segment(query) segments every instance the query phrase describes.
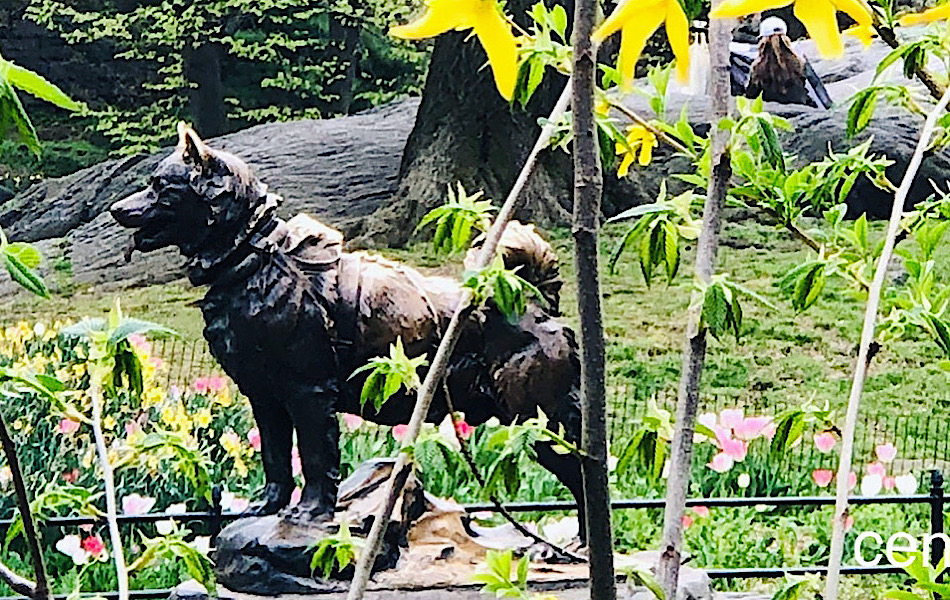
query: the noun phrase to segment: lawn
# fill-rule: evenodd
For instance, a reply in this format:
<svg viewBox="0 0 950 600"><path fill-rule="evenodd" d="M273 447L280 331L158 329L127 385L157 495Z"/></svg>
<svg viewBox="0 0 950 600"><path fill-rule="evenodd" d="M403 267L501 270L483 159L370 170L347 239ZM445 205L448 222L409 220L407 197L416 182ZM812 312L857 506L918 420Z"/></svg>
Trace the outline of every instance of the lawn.
<svg viewBox="0 0 950 600"><path fill-rule="evenodd" d="M703 382L705 401L712 407L731 405L781 407L812 400L842 407L846 400L864 305L863 299L842 285L830 285L821 300L804 314L796 314L774 284L779 276L806 256L803 247L783 232L750 220L726 223L718 268L774 302L775 309L745 299L742 340L727 338L710 342ZM678 379L684 320L692 285L691 252L686 252L678 277L670 284L658 279L648 288L631 253L624 256L612 274L606 264L625 228L623 224L607 226L602 247L605 326L608 337L608 368L612 396L636 409L652 396L672 401ZM108 293L80 288L71 295L42 302L23 295L0 305L0 321L74 319L106 314L118 294L128 314L162 323L176 329L186 341L201 339L201 315L194 303L202 294L183 280L175 283ZM934 344L924 339L887 344L874 360L865 392L864 411L869 414L950 416L950 376L935 365L941 354ZM383 254L432 272L457 275L461 270L458 259L447 261L421 241L405 249L385 250ZM569 230L557 230L549 233L561 257L565 284L561 308L570 322L577 323Z"/></svg>

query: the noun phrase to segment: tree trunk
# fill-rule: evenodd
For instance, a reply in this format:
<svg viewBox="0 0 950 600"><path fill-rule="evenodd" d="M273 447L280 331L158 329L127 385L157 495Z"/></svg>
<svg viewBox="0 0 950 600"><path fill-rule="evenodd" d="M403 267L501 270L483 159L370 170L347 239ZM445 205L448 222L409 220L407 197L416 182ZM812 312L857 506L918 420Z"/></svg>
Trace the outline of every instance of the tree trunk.
<svg viewBox="0 0 950 600"><path fill-rule="evenodd" d="M326 103L325 111L330 114L348 114L353 102L358 63L358 55L360 40L359 21L344 21L336 15L331 16L330 37L333 45L329 52L330 56L336 60L337 68L334 81L326 88L331 100Z"/></svg>
<svg viewBox="0 0 950 600"><path fill-rule="evenodd" d="M395 197L368 220L362 241L368 245L401 245L406 242L422 215L445 201L447 187L460 182L469 191L484 190L486 196L500 202L508 192L540 131L538 119L549 114L566 79L550 71L524 111L518 106L511 107L498 93L484 51L475 40L466 41L468 31L443 34L436 40L416 122L408 140L401 164L399 185ZM571 172L568 154L558 151L545 151L539 158L539 163L526 187L517 217L544 225L569 223ZM537 0L510 0L505 11L523 27L528 26L526 13ZM571 16L574 8L567 3L565 8Z"/></svg>
<svg viewBox="0 0 950 600"><path fill-rule="evenodd" d="M693 442L702 372L706 353L706 329L700 328L701 302L693 302L689 314L675 419L676 429L672 443L670 470L667 487L661 554L657 574L667 598L675 598L678 585L679 568L682 558L682 522L691 474ZM704 283L708 283L715 271L722 207L728 190L731 173L730 155L728 151L729 132L716 127L716 123L728 114L730 103L729 45L732 35L733 20L712 19L709 28L711 119L711 141L712 165L703 214L702 230L698 241L695 269L696 277ZM719 3L713 0L713 6Z"/></svg>
<svg viewBox="0 0 950 600"><path fill-rule="evenodd" d="M189 92L189 107L195 130L204 138L219 136L228 132L227 110L224 99L224 90L221 72L221 58L223 50L218 44L205 43L186 52L184 69L186 78L195 85Z"/></svg>
<svg viewBox="0 0 950 600"><path fill-rule="evenodd" d="M597 0L576 0L574 27L574 57L572 89L574 187L573 230L580 325L582 430L581 445L584 454L582 464L590 570L591 600L614 600L616 596L607 459L607 440L605 382L605 348L602 315L602 300L599 282L598 231L603 183L597 129L594 116L594 95L596 71L596 48L590 42L598 6Z"/></svg>

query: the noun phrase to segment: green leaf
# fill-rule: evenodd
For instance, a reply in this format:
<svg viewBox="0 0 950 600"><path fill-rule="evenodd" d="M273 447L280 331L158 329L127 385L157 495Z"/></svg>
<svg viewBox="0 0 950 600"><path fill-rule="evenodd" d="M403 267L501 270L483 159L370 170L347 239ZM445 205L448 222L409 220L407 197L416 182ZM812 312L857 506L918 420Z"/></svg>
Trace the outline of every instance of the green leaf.
<svg viewBox="0 0 950 600"><path fill-rule="evenodd" d="M153 322L137 319L125 318L120 323L109 335L108 342L112 344L117 344L122 341L133 335L143 335L149 333L165 334L178 337L180 335L175 331L162 325Z"/></svg>
<svg viewBox="0 0 950 600"><path fill-rule="evenodd" d="M41 151L37 133L15 91L5 78L0 77L0 135L5 135L10 129L15 129L20 139L34 155L39 156Z"/></svg>
<svg viewBox="0 0 950 600"><path fill-rule="evenodd" d="M868 126L876 108L879 92L879 88L869 88L857 93L854 97L854 101L849 109L846 128L846 136L851 137L862 131Z"/></svg>
<svg viewBox="0 0 950 600"><path fill-rule="evenodd" d="M776 133L770 122L766 119L761 117L757 117L756 122L762 136L763 150L767 162L773 167L783 172L785 171L785 164L784 155Z"/></svg>
<svg viewBox="0 0 950 600"><path fill-rule="evenodd" d="M84 108L81 104L73 100L59 88L38 74L0 58L0 78L6 78L11 85L36 97L54 104L69 111L79 111Z"/></svg>
<svg viewBox="0 0 950 600"><path fill-rule="evenodd" d="M24 264L17 256L6 251L4 251L3 255L6 268L12 279L21 286L34 294L44 298L49 298L49 293L45 284L39 276L31 269Z"/></svg>

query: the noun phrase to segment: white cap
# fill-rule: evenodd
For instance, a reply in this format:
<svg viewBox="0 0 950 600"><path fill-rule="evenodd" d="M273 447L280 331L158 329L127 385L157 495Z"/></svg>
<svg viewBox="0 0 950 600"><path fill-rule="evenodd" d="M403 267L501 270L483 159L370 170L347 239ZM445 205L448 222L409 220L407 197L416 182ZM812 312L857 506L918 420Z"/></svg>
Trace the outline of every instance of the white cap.
<svg viewBox="0 0 950 600"><path fill-rule="evenodd" d="M782 18L771 16L761 20L759 28L759 38L761 38L776 34L787 34L787 25Z"/></svg>

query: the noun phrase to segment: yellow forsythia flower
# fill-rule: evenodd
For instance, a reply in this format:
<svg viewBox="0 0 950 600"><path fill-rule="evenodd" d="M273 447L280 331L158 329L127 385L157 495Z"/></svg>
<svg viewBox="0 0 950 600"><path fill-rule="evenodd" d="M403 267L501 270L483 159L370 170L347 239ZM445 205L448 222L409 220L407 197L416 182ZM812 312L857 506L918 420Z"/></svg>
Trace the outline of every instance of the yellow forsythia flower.
<svg viewBox="0 0 950 600"><path fill-rule="evenodd" d="M676 59L677 74L680 81L687 82L689 73L689 22L678 0L621 0L614 10L601 26L593 33L592 38L595 42L599 43L621 30L621 43L617 67L621 74L624 88L628 89L633 78L636 64L648 39L661 24L665 22L667 35Z"/></svg>
<svg viewBox="0 0 950 600"><path fill-rule="evenodd" d="M652 153L657 144L657 139L653 132L641 125L632 125L627 127L626 141L630 145L630 150L625 144L618 143L615 150L618 156L624 156L618 169L618 177L626 177L635 158L642 167L648 165L652 159Z"/></svg>
<svg viewBox="0 0 950 600"><path fill-rule="evenodd" d="M725 0L709 13L712 18L722 18L737 17L794 4L793 14L803 23L814 42L819 53L826 58L840 57L843 53L843 43L837 26L836 11L842 11L849 15L858 24L850 32L863 40L870 40L868 32L872 29L872 17L869 9L862 0Z"/></svg>
<svg viewBox="0 0 950 600"><path fill-rule="evenodd" d="M950 18L950 4L943 4L929 9L921 13L905 15L899 20L899 24L903 26L911 26Z"/></svg>
<svg viewBox="0 0 950 600"><path fill-rule="evenodd" d="M393 36L405 39L420 39L433 37L452 30L465 30L472 29L486 52L495 80L498 91L506 100L510 100L514 92L518 73L517 54L517 43L510 26L496 0L428 0L425 13L418 19L406 25L393 27L390 32Z"/></svg>

